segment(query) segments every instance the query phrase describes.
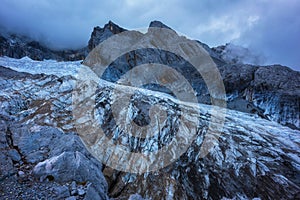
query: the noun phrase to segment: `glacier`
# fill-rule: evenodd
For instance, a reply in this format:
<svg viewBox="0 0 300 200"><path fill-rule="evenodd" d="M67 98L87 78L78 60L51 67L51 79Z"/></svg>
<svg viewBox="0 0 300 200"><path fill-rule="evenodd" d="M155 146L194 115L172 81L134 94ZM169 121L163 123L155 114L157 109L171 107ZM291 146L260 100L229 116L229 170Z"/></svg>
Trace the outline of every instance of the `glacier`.
<svg viewBox="0 0 300 200"><path fill-rule="evenodd" d="M155 135L155 137L142 140L137 139L132 140L131 136L111 122L110 108L115 100L111 94L116 84L103 80L99 80L95 103L97 110L96 117L109 138L123 145L132 151L140 152L155 151L169 144L174 135L168 134L176 131L178 115L183 111L198 107L197 114L198 124L195 138L185 152L176 160L157 171L140 174L134 174L127 172L121 172L104 165L89 154L88 147L85 140L80 140L78 136L83 137L74 124L72 101L72 91L76 84L76 74L82 66L81 61L71 62L59 62L51 60L35 61L28 58L16 59L5 57L0 57L1 72L0 77L1 137L1 153L8 161L12 159L5 151L16 148L23 160L6 163L7 177L15 172L18 166L28 166L25 172L41 180L46 180L50 177L61 184L72 183L71 178L81 181L87 181L87 191L94 191L103 194L102 198L109 198L105 193L114 198L128 198L133 194L139 193L145 199L278 199L296 199L300 197L300 131L260 117L258 115L226 109L225 122L217 141L207 156L201 157L201 147L209 129L212 105L201 104L197 105L179 101L170 95L160 92L126 86L122 86L122 90L118 90L118 94L125 95L135 92L130 101L131 109L123 109L131 116L135 116L143 122L148 111L142 110L144 105L153 106L158 102L163 105L165 110L169 112L169 117L163 120L160 125L164 127L164 131ZM79 171L74 171L76 176L71 175L64 170L63 158L68 159L73 157L80 171L82 165L91 170L100 169L95 176L99 181L90 176L82 179ZM39 141L44 141L35 149L27 143L32 137ZM13 146L2 147L9 134L11 138ZM47 163L54 163L54 168L45 168ZM53 139L54 143L47 139L47 135ZM81 153L69 153L69 151L81 151ZM103 183L105 176L107 183Z"/></svg>

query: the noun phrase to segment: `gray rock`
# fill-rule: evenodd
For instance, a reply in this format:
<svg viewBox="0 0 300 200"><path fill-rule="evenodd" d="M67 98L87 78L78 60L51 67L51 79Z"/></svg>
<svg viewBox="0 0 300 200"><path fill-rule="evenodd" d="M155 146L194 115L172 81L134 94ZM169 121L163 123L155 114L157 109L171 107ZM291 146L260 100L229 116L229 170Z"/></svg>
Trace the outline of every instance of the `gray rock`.
<svg viewBox="0 0 300 200"><path fill-rule="evenodd" d="M10 158L14 161L19 162L21 159L21 157L17 150L13 149L8 150L8 153L7 153Z"/></svg>
<svg viewBox="0 0 300 200"><path fill-rule="evenodd" d="M108 189L107 184L101 171L101 164L99 163L98 165L92 162L85 156L81 153L76 151L77 152L64 152L57 156L52 157L44 161L37 164L33 169L33 173L36 177L41 179L45 179L50 176L53 177L54 181L62 183L73 181L79 182L83 183L88 181L94 184L96 192L106 194Z"/></svg>
<svg viewBox="0 0 300 200"><path fill-rule="evenodd" d="M299 114L300 90L299 92L300 84L300 72L294 71L286 67L278 65L266 66L257 66L241 64L223 64L219 66L219 68L222 75L225 86L228 99L228 108L249 113L256 113L261 117L277 122L290 127L298 129L300 128Z"/></svg>
<svg viewBox="0 0 300 200"><path fill-rule="evenodd" d="M78 193L77 189L73 190L71 190L71 195L77 195Z"/></svg>
<svg viewBox="0 0 300 200"><path fill-rule="evenodd" d="M82 186L79 186L77 190L78 191L78 195L83 196L86 192Z"/></svg>
<svg viewBox="0 0 300 200"><path fill-rule="evenodd" d="M211 48L204 44L199 42L208 52L217 64L223 78L226 89L227 95L235 98L230 98L228 105L230 109L235 109L239 111L251 113L259 113L258 115L264 118L275 121L292 128L300 128L298 110L299 112L299 98L298 91L291 89L299 87L299 74L285 67L276 65L263 67L245 64L238 62L234 62L223 59L223 53L226 46ZM68 52L59 53L57 58L50 53L57 55L56 53L49 51L37 42L33 42L27 38L7 35L0 38L0 43L3 47L2 54L14 57L19 57L24 54L31 56L28 50L20 50L25 46L35 50L31 53L35 53L38 57L43 59L48 57L60 60L61 55L65 55L68 61ZM128 67L133 67L132 63L140 64L157 61L162 64L167 64L171 65L178 64L182 62L178 57L162 53L155 55L149 51L143 51L139 53L132 52L127 55L130 59L120 59L114 63L117 66L123 66L110 75L113 77L118 77L117 71L125 71ZM89 45L84 51L91 50L101 42L113 35L125 31L127 31L110 21L102 28L96 26L90 38ZM192 84L197 88L198 100L202 103L210 104L210 98L205 86L205 82L192 74L189 74ZM10 108L11 112L16 113L25 108L24 101L19 97L11 100ZM161 22L157 21L150 22L150 27L159 27L170 28ZM45 50L50 56L43 57L43 54ZM150 87L147 89L158 90L157 87ZM75 59L79 53L73 53ZM159 87L159 91L168 92ZM241 98L245 101L240 106ZM286 88L289 92L283 92ZM65 124L65 128L71 127ZM187 65L182 65L182 69ZM179 73L183 74L184 70Z"/></svg>
<svg viewBox="0 0 300 200"><path fill-rule="evenodd" d="M54 188L54 193L58 199L65 198L70 196L69 189L67 186L61 186Z"/></svg>
<svg viewBox="0 0 300 200"><path fill-rule="evenodd" d="M1 143L5 143L6 141L5 134L7 130L7 123L10 119L10 117L7 117L2 114L0 110L0 141ZM0 147L1 149L1 145Z"/></svg>
<svg viewBox="0 0 300 200"><path fill-rule="evenodd" d="M0 180L6 177L13 175L16 171L13 165L12 159L5 154L5 152L0 151Z"/></svg>
<svg viewBox="0 0 300 200"><path fill-rule="evenodd" d="M50 156L55 156L59 155L64 152L76 152L76 151L80 152L86 156L91 156L90 154L85 147L81 140L79 136L74 133L69 133L67 134L61 135L61 136L54 139L53 138L53 142L49 143L50 152L49 153Z"/></svg>
<svg viewBox="0 0 300 200"><path fill-rule="evenodd" d="M34 164L39 162L47 158L47 150L45 153L45 150L38 150L40 151L35 151L31 153L28 153L25 157L26 161L29 163Z"/></svg>
<svg viewBox="0 0 300 200"><path fill-rule="evenodd" d="M71 186L71 195L76 195L77 194L77 190L76 183L75 181L72 181Z"/></svg>
<svg viewBox="0 0 300 200"><path fill-rule="evenodd" d="M103 193L96 192L98 191L94 188L93 184L89 184L87 188L86 194L84 198L84 200L106 200L108 199L107 195L106 195Z"/></svg>
<svg viewBox="0 0 300 200"><path fill-rule="evenodd" d="M76 200L76 197L75 196L71 196L65 199L66 200Z"/></svg>
<svg viewBox="0 0 300 200"><path fill-rule="evenodd" d="M20 177L24 177L25 175L26 174L22 171L18 171L18 176Z"/></svg>
<svg viewBox="0 0 300 200"><path fill-rule="evenodd" d="M62 136L62 132L55 128L44 126L38 128L41 130L37 131L31 132L27 126L15 125L11 125L10 129L12 133L13 145L18 148L20 152L25 158L27 162L33 164L41 161L47 158L47 154L48 152L49 146L54 138ZM14 150L10 150L9 155L16 161L20 161L20 155Z"/></svg>
<svg viewBox="0 0 300 200"><path fill-rule="evenodd" d="M6 138L6 133L4 131L0 131L0 149L4 149L9 147L8 146Z"/></svg>
<svg viewBox="0 0 300 200"><path fill-rule="evenodd" d="M224 57L223 51L227 46L212 49L203 43L199 42L207 51L212 57L217 64L223 80L228 98L229 98L228 108L244 112L256 114L263 118L278 122L289 127L300 129L299 103L300 99L298 90L300 83L300 73L283 66L276 65L270 66L257 66L234 61L235 58L228 56L231 58ZM158 63L170 66L178 66L179 73L183 75L188 71L187 66L182 59L175 55L161 51L157 51L146 49L141 49L133 52L129 52L116 60L112 63L103 75L102 78L111 82L115 82L126 72L136 66L147 63ZM189 72L185 78L193 85L198 97L200 103L210 104L211 100L204 81L199 75ZM109 31L110 23L101 28L95 29L90 40L94 47L102 41L119 32ZM150 27L165 28L171 29L159 21L154 21L150 23ZM169 92L161 88L153 87L149 87L146 89L156 90L167 93ZM246 51L247 54L250 55L247 49L241 48L241 51ZM84 63L89 65L85 59ZM250 56L252 58L255 56Z"/></svg>
<svg viewBox="0 0 300 200"><path fill-rule="evenodd" d="M134 194L130 195L128 200L145 200L141 195L137 194Z"/></svg>
<svg viewBox="0 0 300 200"><path fill-rule="evenodd" d="M256 70L254 75L254 79L251 86L253 87L252 97L254 104L263 109L265 114L269 115L270 119L272 120L291 127L300 129L300 88L300 72L294 71L287 67L277 65L272 66L260 67Z"/></svg>
<svg viewBox="0 0 300 200"><path fill-rule="evenodd" d="M76 189L76 182L74 181L72 181L71 185L71 189L74 190Z"/></svg>
<svg viewBox="0 0 300 200"><path fill-rule="evenodd" d="M41 151L41 153L45 153L44 152L43 148L47 147L52 141L53 139L62 135L62 132L55 128L47 126L40 126L38 131L30 131L29 127L23 126L11 126L11 130L14 144L14 146L18 146L18 147L23 155L28 155L31 153L38 152L36 151Z"/></svg>

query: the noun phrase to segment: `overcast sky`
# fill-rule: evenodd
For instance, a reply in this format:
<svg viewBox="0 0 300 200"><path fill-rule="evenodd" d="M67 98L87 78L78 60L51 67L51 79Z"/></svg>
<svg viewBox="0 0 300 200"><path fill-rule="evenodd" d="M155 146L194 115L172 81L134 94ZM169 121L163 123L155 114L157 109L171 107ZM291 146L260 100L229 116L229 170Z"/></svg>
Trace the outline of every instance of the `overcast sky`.
<svg viewBox="0 0 300 200"><path fill-rule="evenodd" d="M265 58L265 64L278 63L289 66L300 71L300 1L296 0L182 0L109 0L105 1L97 0L0 0L0 27L9 31L21 33L42 41L55 48L78 48L86 45L94 26L102 26L110 20L127 29L142 28L147 27L152 20L160 20L177 31L207 44L212 47L230 42L250 48L254 52Z"/></svg>

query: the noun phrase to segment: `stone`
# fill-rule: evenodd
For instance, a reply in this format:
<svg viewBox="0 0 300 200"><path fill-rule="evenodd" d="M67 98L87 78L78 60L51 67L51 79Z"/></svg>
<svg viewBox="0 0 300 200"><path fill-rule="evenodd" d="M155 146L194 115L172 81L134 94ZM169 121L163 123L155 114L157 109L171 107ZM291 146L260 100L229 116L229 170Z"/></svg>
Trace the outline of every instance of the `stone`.
<svg viewBox="0 0 300 200"><path fill-rule="evenodd" d="M128 198L137 192L145 198L160 199L176 198L181 199L203 199L242 198L249 199L258 197L267 198L285 197L289 199L296 198L300 189L300 183L298 179L300 163L297 154L299 150L299 138L300 132L254 115L233 110L226 110L226 120L216 144L206 157L200 157L204 139L208 133L210 117L210 106L201 104L201 111L196 115L200 118L194 122L198 124L197 136L184 154L175 162L156 172L138 175L133 179L126 173L115 171L114 175L106 176L111 178L110 195L116 198ZM162 141L156 140L156 137L144 141L134 140L128 142L126 134L119 134L128 131L124 128L112 122L110 112L111 106L119 99L109 96L111 89L109 84L98 87L99 91L96 102L102 128L103 132L112 133L111 137L119 141L124 147L136 152L143 150L156 151L161 145L168 145L168 140ZM126 107L120 107L118 113L125 113L130 112L129 116L140 116L139 120L146 124L147 120L146 107L154 105L158 102L166 106L165 111L173 114L160 124L165 130L158 133L158 138L172 137L171 133L176 131L169 127L176 127L176 117L179 113L174 99L170 96L157 93L153 95L135 88L135 94L131 95L130 106L130 111L125 111ZM114 89L120 99L124 96L129 96L131 90L123 85L122 90ZM195 116L191 113L181 117L182 121L192 120L188 116ZM185 113L186 105L181 105L180 109L181 113ZM110 104L104 103L110 97ZM149 131L157 130L157 126Z"/></svg>
<svg viewBox="0 0 300 200"><path fill-rule="evenodd" d="M46 152L42 150L38 150L40 151L35 151L31 153L28 153L25 157L26 161L29 163L34 164L39 162L45 159L46 159Z"/></svg>
<svg viewBox="0 0 300 200"><path fill-rule="evenodd" d="M144 200L146 199L142 198L142 196L138 194L134 194L130 195L128 200Z"/></svg>
<svg viewBox="0 0 300 200"><path fill-rule="evenodd" d="M24 177L25 175L26 174L22 171L18 171L18 176L20 177Z"/></svg>
<svg viewBox="0 0 300 200"><path fill-rule="evenodd" d="M17 150L13 149L9 149L11 150L8 150L8 155L13 161L18 162L21 160L21 157Z"/></svg>
<svg viewBox="0 0 300 200"><path fill-rule="evenodd" d="M46 153L42 149L48 146L54 138L58 137L62 135L62 132L55 128L49 126L45 126L41 127L39 131L35 132L31 132L28 127L24 126L20 127L16 126L11 126L11 130L14 143L14 145L19 147L20 152L24 155L28 155L32 153L37 154L42 154ZM36 154L32 157L37 156Z"/></svg>
<svg viewBox="0 0 300 200"><path fill-rule="evenodd" d="M54 141L49 144L50 152L50 156L55 156L59 155L64 152L76 152L76 151L80 152L86 156L91 156L89 152L86 149L79 136L74 133L68 133L70 134L61 135L61 137L58 137L53 140Z"/></svg>
<svg viewBox="0 0 300 200"><path fill-rule="evenodd" d="M13 165L12 159L5 154L5 152L0 151L0 180L3 178L9 177L10 176L14 174L15 173L15 169Z"/></svg>
<svg viewBox="0 0 300 200"><path fill-rule="evenodd" d="M55 188L54 187L54 192L57 198L62 199L60 198L65 198L70 196L69 189L67 186L59 186Z"/></svg>
<svg viewBox="0 0 300 200"><path fill-rule="evenodd" d="M70 190L71 188L71 195L77 195L78 194L77 190L76 183L75 181L72 181L71 186Z"/></svg>
<svg viewBox="0 0 300 200"><path fill-rule="evenodd" d="M99 200L99 199L103 200L107 200L108 198L109 197L105 194L97 192L97 191L92 184L89 184L87 188L86 194L84 198L84 200Z"/></svg>
<svg viewBox="0 0 300 200"><path fill-rule="evenodd" d="M77 192L78 190L78 195L83 196L86 192L83 187L78 187Z"/></svg>
<svg viewBox="0 0 300 200"><path fill-rule="evenodd" d="M50 176L53 177L54 181L62 183L73 181L79 182L83 183L88 181L94 184L97 192L100 193L106 194L108 189L107 184L101 171L101 167L100 162L97 166L94 162L93 164L85 155L77 151L75 152L64 152L57 156L52 157L44 161L39 163L35 166L33 170L33 174L38 178L43 180Z"/></svg>
<svg viewBox="0 0 300 200"><path fill-rule="evenodd" d="M9 147L7 143L6 137L6 133L2 131L0 131L0 149L4 149Z"/></svg>
<svg viewBox="0 0 300 200"><path fill-rule="evenodd" d="M71 197L68 197L64 200L76 200L76 196L69 196Z"/></svg>

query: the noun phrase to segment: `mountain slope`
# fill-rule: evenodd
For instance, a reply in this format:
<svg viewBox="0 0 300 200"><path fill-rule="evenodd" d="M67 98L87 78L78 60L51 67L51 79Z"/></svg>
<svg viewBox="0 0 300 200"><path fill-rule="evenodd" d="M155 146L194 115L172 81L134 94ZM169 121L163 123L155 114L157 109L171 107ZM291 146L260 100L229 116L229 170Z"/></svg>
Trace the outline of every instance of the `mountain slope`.
<svg viewBox="0 0 300 200"><path fill-rule="evenodd" d="M216 64L223 79L228 100L227 108L249 113L254 113L263 118L275 121L295 129L300 129L300 117L299 113L300 107L300 72L292 70L290 68L278 65L270 66L257 66L246 64L233 63L223 60L223 55L214 49L210 49L206 44L199 42L210 55ZM183 59L169 53L150 50L137 50L122 56L117 60L110 64L110 67L119 69L111 72L110 76L103 79L114 82L115 77L120 77L119 71L125 71L137 65L154 61L160 64L167 65L181 65L181 75L187 71L183 63ZM200 103L210 104L210 96L203 79L197 75L189 74L189 80L195 84L198 100ZM94 30L90 41L98 41L97 36L101 40L114 34L108 27L113 26L115 31L119 27L109 22L101 31ZM150 22L150 26L167 27L160 22ZM91 46L95 46L101 42L96 42ZM158 88L151 88L157 91Z"/></svg>
<svg viewBox="0 0 300 200"><path fill-rule="evenodd" d="M21 58L26 56L32 58L30 59L38 60L51 59L61 61L65 60L68 61L80 60L84 59L87 54L87 48L83 48L78 50L54 50L50 49L44 45L27 37L13 34L0 34L0 56L6 56L14 58Z"/></svg>

